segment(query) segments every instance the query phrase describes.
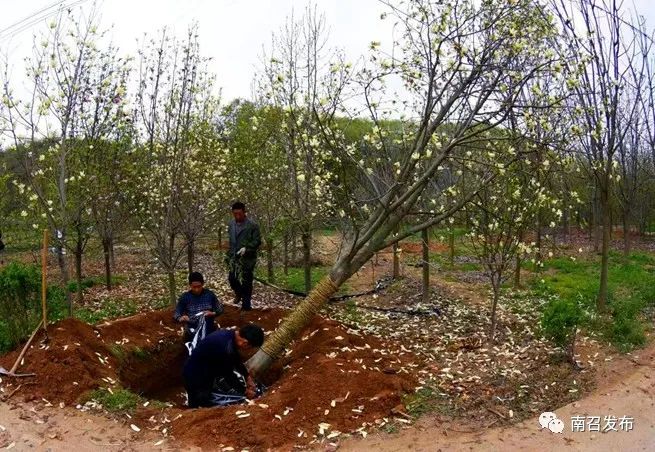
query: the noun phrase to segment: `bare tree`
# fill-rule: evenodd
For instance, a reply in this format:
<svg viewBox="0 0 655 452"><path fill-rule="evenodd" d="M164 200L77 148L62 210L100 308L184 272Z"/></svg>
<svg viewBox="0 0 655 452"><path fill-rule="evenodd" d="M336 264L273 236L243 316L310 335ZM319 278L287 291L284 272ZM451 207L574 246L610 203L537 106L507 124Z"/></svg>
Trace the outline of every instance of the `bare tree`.
<svg viewBox="0 0 655 452"><path fill-rule="evenodd" d="M614 177L617 153L623 144L630 127L639 111L635 102L624 110L621 100L628 88L628 78L631 72L642 74L643 66L640 61L632 60L636 45L633 30L622 16L621 2L617 0L579 0L571 3L560 0L556 2L556 11L562 24L566 43L565 48L571 51L571 61L567 66L570 75L569 84L575 95L572 99L572 105L581 124L572 126L572 132L579 138L577 142L580 157L590 173L598 199L602 223L601 266L599 291L597 301L597 310L605 310L608 296L608 272L611 226L611 196L615 181Z"/></svg>

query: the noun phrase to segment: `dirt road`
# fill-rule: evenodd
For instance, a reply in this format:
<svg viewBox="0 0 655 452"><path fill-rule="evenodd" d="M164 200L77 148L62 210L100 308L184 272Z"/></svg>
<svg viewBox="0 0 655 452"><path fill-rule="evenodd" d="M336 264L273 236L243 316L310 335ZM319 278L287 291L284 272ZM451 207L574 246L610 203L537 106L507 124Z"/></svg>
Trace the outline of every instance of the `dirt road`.
<svg viewBox="0 0 655 452"><path fill-rule="evenodd" d="M434 425L421 428L410 428L395 435L381 434L362 440L348 439L339 450L350 451L368 450L385 451L502 451L506 452L513 451L650 451L655 450L655 354L655 344L634 354L640 357L632 360L626 357L609 364L598 374L599 386L591 395L574 403L554 410L558 418L564 421L564 431L561 435L540 427L538 417L504 428L494 428L462 434L466 428L458 425ZM616 423L617 431L588 432L588 416L600 416L600 430L605 427L605 416L634 418L633 429L627 432L627 424L622 428ZM584 432L572 431L572 416L584 416Z"/></svg>

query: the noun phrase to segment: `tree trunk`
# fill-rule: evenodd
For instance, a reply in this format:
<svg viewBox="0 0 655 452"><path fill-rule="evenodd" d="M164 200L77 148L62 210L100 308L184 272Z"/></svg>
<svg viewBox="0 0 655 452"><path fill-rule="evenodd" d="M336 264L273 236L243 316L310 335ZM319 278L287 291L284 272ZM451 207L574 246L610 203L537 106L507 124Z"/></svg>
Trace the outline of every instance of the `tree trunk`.
<svg viewBox="0 0 655 452"><path fill-rule="evenodd" d="M315 287L291 312L267 339L263 345L256 353L246 364L249 369L256 375L260 375L269 368L273 361L275 359L281 355L285 348L306 326L320 310L327 301L337 290L342 281L334 282L331 276L326 276Z"/></svg>
<svg viewBox="0 0 655 452"><path fill-rule="evenodd" d="M303 231L302 235L303 257L304 277L305 287L305 291L308 295L311 290L311 243L312 239L311 235L311 231Z"/></svg>
<svg viewBox="0 0 655 452"><path fill-rule="evenodd" d="M543 256L541 246L542 248L542 229L541 212L539 211L536 218L536 239L535 241L536 245L535 268L535 272L539 271Z"/></svg>
<svg viewBox="0 0 655 452"><path fill-rule="evenodd" d="M172 306L175 306L177 293L176 287L175 274L176 266L173 260L175 241L175 234L170 232L169 237L167 256L167 262L165 266L168 270L169 298Z"/></svg>
<svg viewBox="0 0 655 452"><path fill-rule="evenodd" d="M521 286L521 268L522 262L521 253L517 250L516 257L516 263L514 275L514 288L518 290ZM518 240L520 244L523 239L523 231L518 231Z"/></svg>
<svg viewBox="0 0 655 452"><path fill-rule="evenodd" d="M266 241L267 268L267 273L269 282L273 283L275 282L275 278L273 262L273 240L269 237Z"/></svg>
<svg viewBox="0 0 655 452"><path fill-rule="evenodd" d="M285 233L284 237L283 252L283 271L285 276L288 276L289 258L289 235Z"/></svg>
<svg viewBox="0 0 655 452"><path fill-rule="evenodd" d="M106 286L107 290L112 290L112 274L110 253L110 239L104 238L102 241L104 258L105 272Z"/></svg>
<svg viewBox="0 0 655 452"><path fill-rule="evenodd" d="M177 297L176 298L177 288L176 290L175 270L173 269L168 271L168 279L169 297L171 305L174 306L176 305Z"/></svg>
<svg viewBox="0 0 655 452"><path fill-rule="evenodd" d="M610 230L609 193L605 190L603 190L601 203L603 224L602 231L601 267L600 283L600 287L597 302L597 310L601 312L605 311L607 303L608 291L608 269L609 259L610 237Z"/></svg>
<svg viewBox="0 0 655 452"><path fill-rule="evenodd" d="M627 210L623 214L623 228L624 250L624 257L627 259L629 256L631 251L631 247L629 219L629 214Z"/></svg>
<svg viewBox="0 0 655 452"><path fill-rule="evenodd" d="M455 234L454 230L451 230L449 236L449 265L451 269L454 269L455 260Z"/></svg>
<svg viewBox="0 0 655 452"><path fill-rule="evenodd" d="M570 343L567 352L567 357L571 365L572 365L577 368L579 366L578 365L575 359L575 346L577 335L577 327L574 327L574 329Z"/></svg>
<svg viewBox="0 0 655 452"><path fill-rule="evenodd" d="M399 253L400 253L399 249L400 249L398 242L397 242L392 245L393 256L393 275L392 275L394 279L398 279L400 276L400 258Z"/></svg>
<svg viewBox="0 0 655 452"><path fill-rule="evenodd" d="M429 239L428 230L424 229L421 233L422 241L422 261L423 259L422 268L422 299L425 303L429 300L430 296L430 274L429 261L430 257L429 248Z"/></svg>
<svg viewBox="0 0 655 452"><path fill-rule="evenodd" d="M195 251L195 242L194 238L187 238L187 259L188 273L190 274L194 271Z"/></svg>
<svg viewBox="0 0 655 452"><path fill-rule="evenodd" d="M73 302L71 294L69 288L69 283L70 279L67 260L65 255L63 253L63 248L61 245L57 245L56 249L57 253L58 263L60 270L66 298L68 305L68 316L71 317L73 316Z"/></svg>
<svg viewBox="0 0 655 452"><path fill-rule="evenodd" d="M497 317L496 313L499 296L500 288L500 282L496 283L496 281L492 282L493 290L493 297L491 315L491 326L490 331L489 342L493 343L496 329L497 325Z"/></svg>
<svg viewBox="0 0 655 452"><path fill-rule="evenodd" d="M82 257L83 255L82 244L79 240L76 245L75 256L75 264L77 287L77 302L80 307L83 303L83 298L82 275Z"/></svg>
<svg viewBox="0 0 655 452"><path fill-rule="evenodd" d="M110 253L111 265L113 270L117 269L116 268L115 253L114 242L113 238L110 238L109 249Z"/></svg>
<svg viewBox="0 0 655 452"><path fill-rule="evenodd" d="M297 266L298 258L297 253L298 249L297 248L297 244L296 235L292 233L291 238L291 258L292 264L293 266Z"/></svg>
<svg viewBox="0 0 655 452"><path fill-rule="evenodd" d="M594 252L598 254L600 247L601 228L602 218L599 222L599 218L601 215L599 211L598 201L596 197L594 197L593 216L593 223L594 245Z"/></svg>

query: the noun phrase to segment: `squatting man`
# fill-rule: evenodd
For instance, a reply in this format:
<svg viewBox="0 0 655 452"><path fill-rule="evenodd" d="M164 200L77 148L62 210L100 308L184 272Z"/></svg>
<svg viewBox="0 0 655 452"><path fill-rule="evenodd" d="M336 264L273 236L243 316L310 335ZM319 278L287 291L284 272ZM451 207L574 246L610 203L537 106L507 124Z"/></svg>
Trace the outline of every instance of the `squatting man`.
<svg viewBox="0 0 655 452"><path fill-rule="evenodd" d="M190 353L183 370L184 383L188 398L188 406L192 408L231 404L243 401L245 397L252 398L256 395L257 385L243 363L241 354L247 353L263 345L264 335L262 328L254 324L245 325L238 330L221 329L216 332L215 318L223 313L223 306L214 292L204 287L204 276L200 273L194 272L189 275L189 290L180 296L173 316L176 321L184 324L184 342L189 344L192 340L194 345L189 347ZM239 380L239 374L245 383L245 390ZM202 339L196 343L195 335ZM205 322L199 322L203 316ZM204 327L203 331L197 330Z"/></svg>

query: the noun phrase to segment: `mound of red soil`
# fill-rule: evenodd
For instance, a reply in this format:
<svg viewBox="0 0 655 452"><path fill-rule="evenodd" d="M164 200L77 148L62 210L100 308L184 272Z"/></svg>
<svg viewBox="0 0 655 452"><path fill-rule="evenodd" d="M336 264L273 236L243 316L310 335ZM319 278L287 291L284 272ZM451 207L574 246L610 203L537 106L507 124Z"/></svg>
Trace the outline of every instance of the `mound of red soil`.
<svg viewBox="0 0 655 452"><path fill-rule="evenodd" d="M317 316L285 356L275 362L265 379L270 389L253 404L192 410L179 407L160 409L140 407L133 420L145 424L155 418L166 418L166 427L180 443L216 448L221 445L256 450L285 447L339 436L336 432L349 433L390 414L391 409L400 403L403 392L412 390L415 381L401 366L413 357L408 354L400 357L387 351L387 347L379 339L359 335L335 322ZM88 390L100 387L127 387L148 397L159 398L182 391L181 370L187 351L181 344L180 329L172 320L170 310L142 314L94 327L73 319L63 321L49 327L49 341L42 344L38 336L19 371L37 373L26 392L29 399L45 399L53 403L77 403ZM259 323L267 332L274 330L286 312L282 310L252 311L243 316L229 305L218 319L222 327L238 326L251 322ZM0 364L9 368L19 351L0 357Z"/></svg>

